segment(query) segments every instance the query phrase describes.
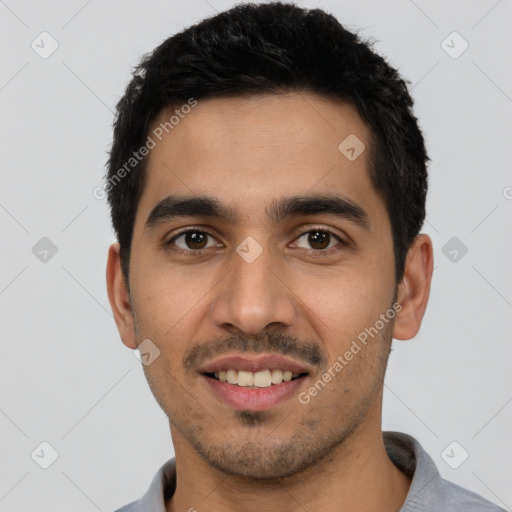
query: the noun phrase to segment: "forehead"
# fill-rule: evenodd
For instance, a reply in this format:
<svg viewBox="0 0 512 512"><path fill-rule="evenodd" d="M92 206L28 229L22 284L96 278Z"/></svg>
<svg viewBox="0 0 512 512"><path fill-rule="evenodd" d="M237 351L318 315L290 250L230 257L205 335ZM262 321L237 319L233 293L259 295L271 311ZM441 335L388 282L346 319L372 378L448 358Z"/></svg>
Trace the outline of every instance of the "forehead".
<svg viewBox="0 0 512 512"><path fill-rule="evenodd" d="M136 226L145 220L152 207L167 196L176 194L213 196L250 216L262 211L261 204L287 196L296 196L307 193L330 194L337 192L357 203L380 200L373 189L367 172L369 151L362 149L369 147L370 131L352 106L307 93L291 93L284 95L275 95L210 99L201 101L185 115L182 111L177 124L177 115L167 126L167 131L160 129L160 140L152 135L155 129L167 122L179 106L163 111L153 124L150 133L157 145L149 153L144 189L137 213ZM354 152L346 153L353 147L361 155L354 159Z"/></svg>

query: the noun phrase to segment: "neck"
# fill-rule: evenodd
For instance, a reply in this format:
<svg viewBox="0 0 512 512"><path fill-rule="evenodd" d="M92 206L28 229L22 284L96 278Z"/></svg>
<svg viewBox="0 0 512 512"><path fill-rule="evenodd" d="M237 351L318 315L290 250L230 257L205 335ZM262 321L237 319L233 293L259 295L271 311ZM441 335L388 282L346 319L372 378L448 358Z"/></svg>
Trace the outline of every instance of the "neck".
<svg viewBox="0 0 512 512"><path fill-rule="evenodd" d="M361 424L343 443L332 450L316 464L292 476L275 480L258 480L222 473L208 465L177 432L173 432L173 441L176 451L177 484L175 493L166 505L166 512L205 510L212 512L227 512L243 510L249 512L259 512L263 510L270 512L291 512L299 509L344 512L359 510L367 512L397 512L405 501L411 480L397 468L388 457L384 444L380 421L371 428Z"/></svg>

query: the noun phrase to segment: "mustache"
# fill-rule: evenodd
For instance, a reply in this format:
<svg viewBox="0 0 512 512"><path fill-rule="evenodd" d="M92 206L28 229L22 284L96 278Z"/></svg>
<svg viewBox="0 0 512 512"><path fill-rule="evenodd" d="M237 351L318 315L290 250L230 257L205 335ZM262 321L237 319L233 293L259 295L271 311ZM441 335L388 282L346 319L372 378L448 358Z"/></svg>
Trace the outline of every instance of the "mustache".
<svg viewBox="0 0 512 512"><path fill-rule="evenodd" d="M183 363L186 368L193 370L202 364L216 356L235 351L238 352L269 353L290 356L306 362L310 365L320 369L326 366L327 359L321 348L317 343L300 341L295 337L278 333L267 333L261 336L251 338L240 335L236 335L219 339L196 346L184 357Z"/></svg>

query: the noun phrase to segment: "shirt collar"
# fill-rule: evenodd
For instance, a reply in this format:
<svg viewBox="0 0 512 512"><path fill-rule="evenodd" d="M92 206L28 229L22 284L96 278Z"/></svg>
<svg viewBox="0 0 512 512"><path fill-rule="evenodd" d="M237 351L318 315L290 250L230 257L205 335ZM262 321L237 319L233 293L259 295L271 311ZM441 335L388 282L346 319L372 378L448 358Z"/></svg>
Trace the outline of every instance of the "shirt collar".
<svg viewBox="0 0 512 512"><path fill-rule="evenodd" d="M441 482L441 476L433 460L425 451L417 440L411 436L400 432L383 432L384 443L389 457L400 470L412 478L411 484L405 501L399 512L412 512L436 510L436 504L439 494L438 489Z"/></svg>

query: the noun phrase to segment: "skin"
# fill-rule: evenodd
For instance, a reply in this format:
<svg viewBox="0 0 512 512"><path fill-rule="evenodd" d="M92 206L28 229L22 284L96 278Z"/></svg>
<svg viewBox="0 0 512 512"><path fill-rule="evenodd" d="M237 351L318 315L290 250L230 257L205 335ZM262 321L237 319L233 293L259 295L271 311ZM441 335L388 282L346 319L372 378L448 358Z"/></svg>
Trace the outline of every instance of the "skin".
<svg viewBox="0 0 512 512"><path fill-rule="evenodd" d="M121 271L118 243L108 249L107 282L110 301L123 344L132 349L148 337L162 352L144 371L154 396L168 417L177 463L177 488L165 510L264 511L320 510L325 511L398 511L406 498L411 480L390 461L383 443L381 425L383 379L392 339L410 339L418 333L428 300L433 263L431 238L419 234L408 252L404 278L396 285L391 227L385 204L369 180L367 150L351 163L337 148L349 134L354 134L369 147L369 131L353 107L310 94L294 94L203 100L151 151L143 193L136 214L130 260L130 295ZM277 334L291 341L290 356L310 369L298 392L277 406L258 412L242 413L219 401L204 383L204 377L184 363L193 350L211 349L211 358L226 354L225 340L232 340L232 354L246 348L271 350ZM264 212L272 203L285 197L315 193L340 195L361 207L368 215L369 227L325 213L292 216L275 223ZM233 209L237 217L229 222L203 217L180 217L145 230L144 224L155 205L169 195L210 196ZM396 298L402 310L307 405L299 402L297 394L306 390L349 348L352 341L390 308ZM163 244L184 230L199 227L211 234L210 246L195 255L182 236L172 247ZM240 257L235 248L249 235L262 247L262 253L250 264ZM332 237L327 248L313 249L308 232L328 229L343 241ZM301 348L312 345L320 357L316 364L310 364ZM163 112L155 126L169 115Z"/></svg>

